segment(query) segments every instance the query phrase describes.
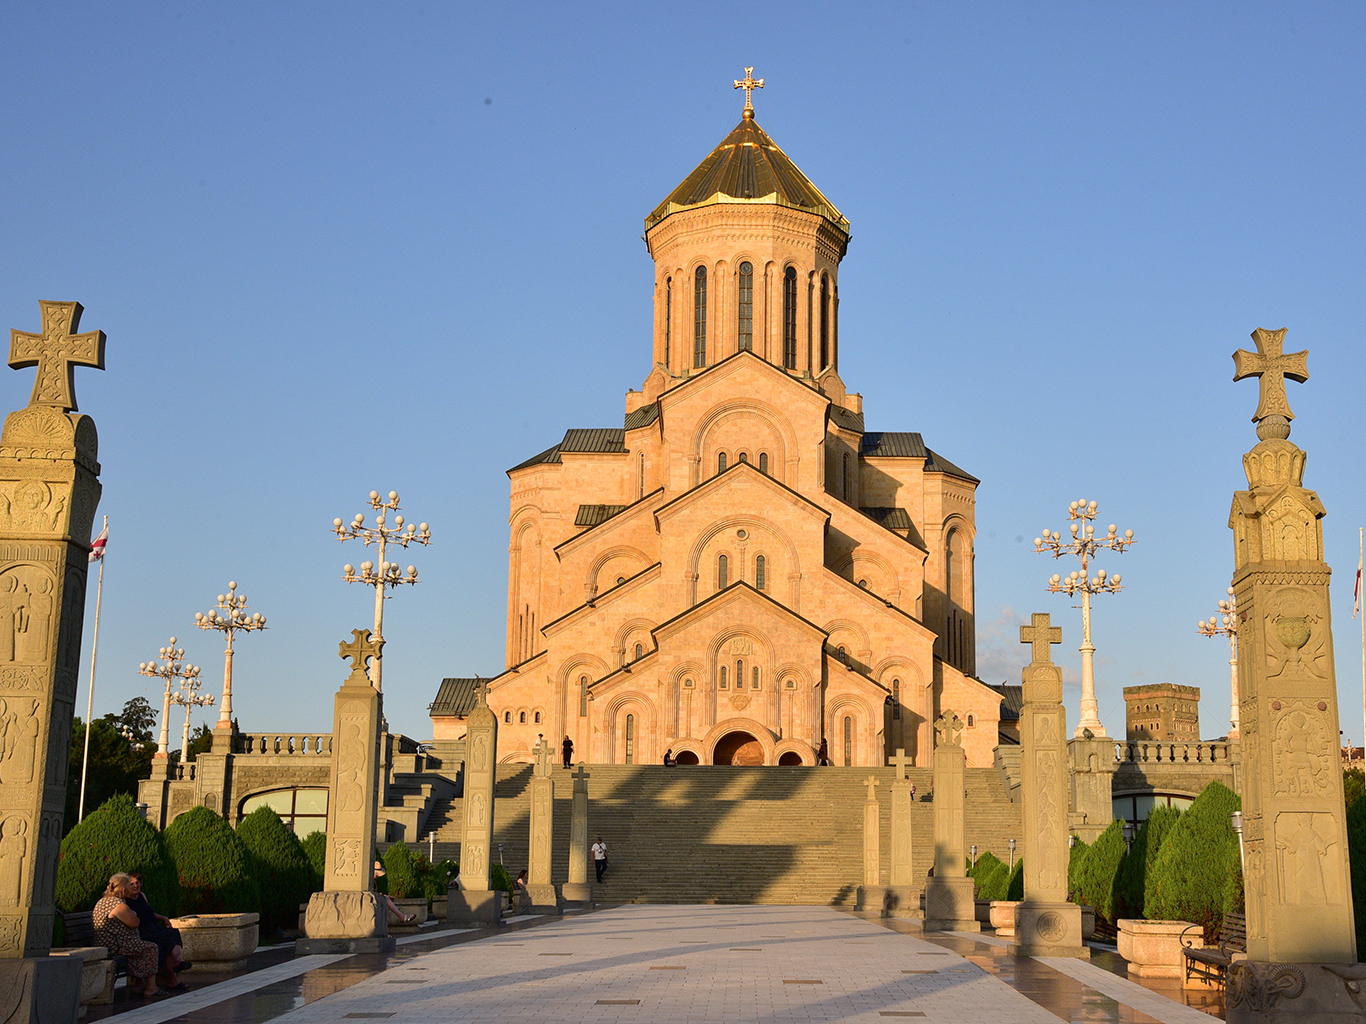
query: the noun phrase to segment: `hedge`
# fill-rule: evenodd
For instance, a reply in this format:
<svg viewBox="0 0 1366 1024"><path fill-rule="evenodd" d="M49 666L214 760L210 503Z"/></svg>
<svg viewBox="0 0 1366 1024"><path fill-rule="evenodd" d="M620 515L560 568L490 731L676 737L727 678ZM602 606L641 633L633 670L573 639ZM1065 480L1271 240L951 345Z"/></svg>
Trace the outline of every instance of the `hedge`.
<svg viewBox="0 0 1366 1024"><path fill-rule="evenodd" d="M220 815L201 805L177 816L165 831L166 842L177 867L182 895L181 910L182 914L259 912L260 908L260 892L247 848L237 834Z"/></svg>
<svg viewBox="0 0 1366 1024"><path fill-rule="evenodd" d="M1006 895L1009 871L1005 863L998 861L994 867L982 877L979 893L979 898L986 900L1004 900Z"/></svg>
<svg viewBox="0 0 1366 1024"><path fill-rule="evenodd" d="M979 885L984 882L997 865L1003 864L990 850L981 854L969 875L978 881Z"/></svg>
<svg viewBox="0 0 1366 1024"><path fill-rule="evenodd" d="M1009 870L1006 886L1006 894L1003 899L1010 901L1024 900L1023 861L1023 857L1016 860L1013 868Z"/></svg>
<svg viewBox="0 0 1366 1024"><path fill-rule="evenodd" d="M493 864L491 871L491 888L507 892L510 897L515 895L513 881L510 875L502 864Z"/></svg>
<svg viewBox="0 0 1366 1024"><path fill-rule="evenodd" d="M265 935L297 927L299 905L307 902L315 890L312 864L300 841L271 808L262 805L240 820L235 831L248 852L254 876L261 889L260 932Z"/></svg>
<svg viewBox="0 0 1366 1024"><path fill-rule="evenodd" d="M417 859L418 874L420 881L422 895L429 900L446 896L450 885L454 883L458 875L458 864L450 859L443 859L434 865L430 864L423 855L419 855Z"/></svg>
<svg viewBox="0 0 1366 1024"><path fill-rule="evenodd" d="M400 841L391 845L381 859L384 867L388 895L395 899L411 898L421 895L421 885L417 866L414 856L404 842Z"/></svg>
<svg viewBox="0 0 1366 1024"><path fill-rule="evenodd" d="M1168 807L1155 807L1134 837L1131 851L1122 862L1117 880L1116 913L1118 917L1140 919L1144 917L1144 895L1147 876L1151 871L1164 840L1180 816L1179 809Z"/></svg>
<svg viewBox="0 0 1366 1024"><path fill-rule="evenodd" d="M1238 841L1230 822L1230 812L1240 809L1239 797L1221 783L1211 782L1177 821L1165 838L1152 869L1147 875L1144 902L1147 917L1156 920L1185 920L1202 925L1208 936L1216 931L1223 915L1230 860L1229 849L1237 850Z"/></svg>
<svg viewBox="0 0 1366 1024"><path fill-rule="evenodd" d="M54 903L61 912L71 912L90 909L106 891L110 875L119 872L141 872L143 880L143 890L151 906L160 913L173 917L178 912L181 895L174 861L162 834L139 814L130 795L120 794L110 798L69 832L61 842Z"/></svg>
<svg viewBox="0 0 1366 1024"><path fill-rule="evenodd" d="M1080 885L1079 880L1080 870L1090 846L1078 837L1074 837L1075 841L1069 851L1068 880L1068 897L1070 901L1081 903L1079 892Z"/></svg>
<svg viewBox="0 0 1366 1024"><path fill-rule="evenodd" d="M1359 959L1366 959L1366 799L1359 799L1348 808L1346 820L1351 874L1351 883Z"/></svg>
<svg viewBox="0 0 1366 1024"><path fill-rule="evenodd" d="M322 891L324 882L327 837L324 831L314 831L303 840L301 845L309 861L313 876L313 891Z"/></svg>
<svg viewBox="0 0 1366 1024"><path fill-rule="evenodd" d="M1087 851L1078 870L1078 889L1082 904L1093 907L1097 917L1111 923L1115 922L1115 887L1116 877L1126 851L1122 820L1114 820Z"/></svg>

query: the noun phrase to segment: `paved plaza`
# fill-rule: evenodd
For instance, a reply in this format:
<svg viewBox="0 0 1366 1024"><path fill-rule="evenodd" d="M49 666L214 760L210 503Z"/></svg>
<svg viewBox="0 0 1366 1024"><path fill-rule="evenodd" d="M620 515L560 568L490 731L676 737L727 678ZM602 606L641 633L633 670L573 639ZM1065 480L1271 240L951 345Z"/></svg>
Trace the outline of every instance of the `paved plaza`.
<svg viewBox="0 0 1366 1024"><path fill-rule="evenodd" d="M315 956L293 959L173 998L140 1006L120 998L114 1009L119 1024L224 1024L239 1021L309 1024L347 1020L385 1020L395 1024L435 1022L753 1022L795 1024L823 1021L988 1021L994 1024L1052 1024L1066 1020L1209 1024L1211 1016L1084 960L1017 958L1005 952L1006 940L989 935L943 934L921 938L916 921L880 922L828 907L627 905L555 920L521 918L519 926L404 937L395 956Z"/></svg>

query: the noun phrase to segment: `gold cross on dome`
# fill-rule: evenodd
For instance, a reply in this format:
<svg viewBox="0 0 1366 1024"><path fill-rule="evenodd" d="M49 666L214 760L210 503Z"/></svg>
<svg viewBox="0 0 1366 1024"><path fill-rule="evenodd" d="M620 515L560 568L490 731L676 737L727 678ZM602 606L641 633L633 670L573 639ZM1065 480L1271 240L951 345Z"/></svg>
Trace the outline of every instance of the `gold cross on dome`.
<svg viewBox="0 0 1366 1024"><path fill-rule="evenodd" d="M747 67L745 80L734 80L734 89L745 89L745 102L744 115L752 118L754 110L752 103L752 91L757 88L761 90L764 86L764 79L754 79L752 75L753 67Z"/></svg>
<svg viewBox="0 0 1366 1024"><path fill-rule="evenodd" d="M339 643L339 657L352 660L352 672L347 682L358 679L368 681L366 674L368 662L379 655L383 641L374 641L369 630L353 629L353 641Z"/></svg>
<svg viewBox="0 0 1366 1024"><path fill-rule="evenodd" d="M1020 626L1020 642L1032 645L1031 659L1033 663L1042 664L1051 663L1050 644L1060 644L1062 640L1062 628L1050 626L1050 613L1033 613L1031 626Z"/></svg>
<svg viewBox="0 0 1366 1024"><path fill-rule="evenodd" d="M81 365L103 370L106 338L102 330L76 334L83 309L79 302L62 302L40 301L42 327L41 334L12 330L9 364L14 370L36 365L37 372L29 405L47 405L74 412L77 408L74 391L74 366Z"/></svg>
<svg viewBox="0 0 1366 1024"><path fill-rule="evenodd" d="M1269 331L1258 327L1251 335L1256 345L1257 353L1241 350L1234 352L1235 370L1234 382L1252 376L1259 377L1260 390L1258 407L1252 419L1256 423L1269 416L1279 414L1290 420L1295 417L1289 406L1285 388L1285 377L1303 384L1310 378L1307 369L1307 350L1283 355L1283 344L1287 329Z"/></svg>

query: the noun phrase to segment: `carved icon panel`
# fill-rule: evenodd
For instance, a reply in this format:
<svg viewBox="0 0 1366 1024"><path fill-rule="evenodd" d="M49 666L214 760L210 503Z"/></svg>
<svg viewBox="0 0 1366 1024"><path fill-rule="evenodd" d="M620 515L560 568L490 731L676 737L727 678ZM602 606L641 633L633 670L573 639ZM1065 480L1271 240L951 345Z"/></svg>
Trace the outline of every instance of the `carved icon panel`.
<svg viewBox="0 0 1366 1024"><path fill-rule="evenodd" d="M55 611L55 595L54 580L49 570L42 566L21 564L12 566L0 573L0 665L11 663L40 665L48 662Z"/></svg>
<svg viewBox="0 0 1366 1024"><path fill-rule="evenodd" d="M1266 678L1288 681L1308 679L1327 680L1330 669L1328 644L1329 638L1325 623L1325 611L1320 596L1312 591L1297 587L1285 587L1274 593L1268 604L1265 635Z"/></svg>
<svg viewBox="0 0 1366 1024"><path fill-rule="evenodd" d="M37 480L20 480L16 481L0 481L0 530L21 534L64 533L66 523L67 501L64 491L66 485L59 483L50 484Z"/></svg>
<svg viewBox="0 0 1366 1024"><path fill-rule="evenodd" d="M0 698L0 783L8 786L33 784L34 770L41 724L39 718L40 700L33 698L11 698Z"/></svg>
<svg viewBox="0 0 1366 1024"><path fill-rule="evenodd" d="M1321 906L1338 903L1345 897L1338 889L1338 873L1329 868L1339 842L1338 831L1332 813L1294 812L1279 812L1275 824L1277 869L1281 892L1286 904L1298 906Z"/></svg>
<svg viewBox="0 0 1366 1024"><path fill-rule="evenodd" d="M30 851L30 838L28 834L28 822L23 816L15 814L0 820L0 907L19 907L23 887L24 867Z"/></svg>
<svg viewBox="0 0 1366 1024"><path fill-rule="evenodd" d="M1277 794L1292 797L1316 797L1326 795L1331 785L1330 772L1336 759L1336 747L1329 740L1323 712L1319 711L1314 702L1302 700L1285 701L1274 719L1274 790Z"/></svg>

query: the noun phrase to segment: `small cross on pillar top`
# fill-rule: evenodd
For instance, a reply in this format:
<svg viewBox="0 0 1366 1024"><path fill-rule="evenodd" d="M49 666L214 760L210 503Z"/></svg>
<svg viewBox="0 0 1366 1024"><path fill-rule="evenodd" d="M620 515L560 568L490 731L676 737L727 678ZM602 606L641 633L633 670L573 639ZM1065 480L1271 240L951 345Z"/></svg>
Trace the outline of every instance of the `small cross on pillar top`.
<svg viewBox="0 0 1366 1024"><path fill-rule="evenodd" d="M1283 345L1287 329L1271 331L1259 328L1251 333L1257 349L1255 353L1240 349L1233 354L1235 365L1235 381L1254 376L1259 378L1259 402L1252 420L1258 424L1258 436L1265 439L1261 421L1277 416L1284 417L1286 424L1268 432L1267 436L1289 437L1288 421L1294 419L1285 390L1286 377L1302 384L1310 378L1307 369L1307 350L1287 354L1283 353Z"/></svg>
<svg viewBox="0 0 1366 1024"><path fill-rule="evenodd" d="M880 784L876 777L870 774L864 781L864 785L868 787L868 792L867 799L870 803L876 801L875 789Z"/></svg>
<svg viewBox="0 0 1366 1024"><path fill-rule="evenodd" d="M751 120L755 114L752 102L752 93L754 89L762 89L764 85L764 79L754 79L752 75L753 67L746 67L746 77L742 80L734 80L734 89L745 89L745 102L743 117Z"/></svg>
<svg viewBox="0 0 1366 1024"><path fill-rule="evenodd" d="M81 365L103 370L106 338L102 330L76 334L83 308L78 302L40 301L42 328L40 334L12 330L9 366L17 370L35 365L37 369L30 405L47 405L66 411L77 411L74 389L74 366Z"/></svg>
<svg viewBox="0 0 1366 1024"><path fill-rule="evenodd" d="M1050 626L1050 613L1033 613L1031 626L1020 626L1020 643L1032 644L1031 663L1042 664L1051 663L1050 644L1060 644L1062 640L1062 628Z"/></svg>
<svg viewBox="0 0 1366 1024"><path fill-rule="evenodd" d="M900 782L909 780L909 769L914 766L914 759L906 756L904 748L898 748L896 755L889 759L889 763L897 769L896 781Z"/></svg>
<svg viewBox="0 0 1366 1024"><path fill-rule="evenodd" d="M348 684L359 682L369 683L367 668L369 661L379 655L383 642L374 640L369 630L353 629L353 641L339 643L339 657L352 660L352 671L347 680Z"/></svg>
<svg viewBox="0 0 1366 1024"><path fill-rule="evenodd" d="M585 766L582 762L580 762L573 776L574 782L585 782L590 776L586 773Z"/></svg>

